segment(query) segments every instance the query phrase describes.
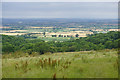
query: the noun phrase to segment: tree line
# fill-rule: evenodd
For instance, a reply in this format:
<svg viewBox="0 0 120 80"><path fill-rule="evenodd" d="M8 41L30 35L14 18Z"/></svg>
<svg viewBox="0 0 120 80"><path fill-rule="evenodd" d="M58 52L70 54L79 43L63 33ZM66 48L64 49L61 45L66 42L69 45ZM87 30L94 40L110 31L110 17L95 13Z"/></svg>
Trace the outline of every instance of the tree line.
<svg viewBox="0 0 120 80"><path fill-rule="evenodd" d="M2 50L3 54L8 53L13 53L17 51L21 51L26 52L30 54L34 53L32 52L38 52L36 53L43 54L49 52L53 53L56 52L67 52L82 51L97 50L108 49L119 48L119 40L120 42L119 34L120 32L116 32L112 31L107 33L103 33L88 35L87 37L83 37L79 38L80 39L66 41L62 42L58 42L52 41L46 42L42 40L38 39L34 39L30 40L31 39L25 39L24 37L20 37L12 36L2 35Z"/></svg>

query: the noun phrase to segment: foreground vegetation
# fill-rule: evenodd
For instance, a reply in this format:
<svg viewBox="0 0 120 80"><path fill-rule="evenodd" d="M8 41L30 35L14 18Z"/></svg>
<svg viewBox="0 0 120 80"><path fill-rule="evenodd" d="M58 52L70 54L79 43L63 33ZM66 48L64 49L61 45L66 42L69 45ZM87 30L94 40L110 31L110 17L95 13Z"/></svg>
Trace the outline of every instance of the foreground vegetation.
<svg viewBox="0 0 120 80"><path fill-rule="evenodd" d="M16 54L16 56L11 54L5 54L4 53L2 63L3 61L2 68L3 72L2 74L3 78L117 78L118 76L118 57L117 50L111 50L105 49L107 50L91 51L71 52L63 52L51 54L37 55L27 55L26 53L26 56L20 57L19 52L14 54Z"/></svg>

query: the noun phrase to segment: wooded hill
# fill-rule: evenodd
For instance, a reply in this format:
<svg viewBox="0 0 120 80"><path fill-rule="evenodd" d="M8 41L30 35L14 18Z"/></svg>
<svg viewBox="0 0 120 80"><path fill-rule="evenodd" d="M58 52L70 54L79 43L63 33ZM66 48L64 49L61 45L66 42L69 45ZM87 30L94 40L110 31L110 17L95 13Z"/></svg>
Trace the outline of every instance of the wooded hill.
<svg viewBox="0 0 120 80"><path fill-rule="evenodd" d="M50 53L59 52L67 52L82 51L95 50L110 49L115 48L119 48L119 44L118 46L120 40L119 36L120 32L112 32L114 31L106 33L101 33L97 34L89 35L86 37L82 37L78 39L74 40L67 41L63 42L58 42L52 41L46 42L42 40L38 39L32 39L34 40L26 39L23 37L18 37L12 36L2 35L2 48L3 54L5 53L9 53L13 52L13 53L17 51L22 51L26 53L26 52L30 54L33 54L31 53L36 52L40 54L43 54L47 52L52 52Z"/></svg>

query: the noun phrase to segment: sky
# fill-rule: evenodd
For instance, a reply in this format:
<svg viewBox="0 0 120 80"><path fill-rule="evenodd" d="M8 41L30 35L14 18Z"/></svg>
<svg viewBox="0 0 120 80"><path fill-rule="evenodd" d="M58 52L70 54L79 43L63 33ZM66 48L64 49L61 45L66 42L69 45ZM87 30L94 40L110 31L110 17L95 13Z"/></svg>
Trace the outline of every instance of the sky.
<svg viewBox="0 0 120 80"><path fill-rule="evenodd" d="M120 0L0 0L3 2L119 2Z"/></svg>
<svg viewBox="0 0 120 80"><path fill-rule="evenodd" d="M90 19L117 19L118 15L118 3L116 2L3 2L2 5L2 15L3 13L2 17L5 18L73 18Z"/></svg>

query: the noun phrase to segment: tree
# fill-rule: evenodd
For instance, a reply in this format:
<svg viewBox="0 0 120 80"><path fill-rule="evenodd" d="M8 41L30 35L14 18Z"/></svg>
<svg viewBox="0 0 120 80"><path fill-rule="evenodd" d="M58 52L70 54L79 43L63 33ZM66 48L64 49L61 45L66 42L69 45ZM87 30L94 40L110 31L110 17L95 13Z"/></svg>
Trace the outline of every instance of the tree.
<svg viewBox="0 0 120 80"><path fill-rule="evenodd" d="M44 35L47 33L43 32L43 36Z"/></svg>
<svg viewBox="0 0 120 80"><path fill-rule="evenodd" d="M52 37L57 37L57 35L52 35Z"/></svg>
<svg viewBox="0 0 120 80"><path fill-rule="evenodd" d="M50 52L50 48L48 44L44 42L39 42L40 43L37 43L34 45L34 49L33 50L40 53L40 54L44 54L46 52Z"/></svg>
<svg viewBox="0 0 120 80"><path fill-rule="evenodd" d="M108 41L105 43L105 47L109 49L112 49L113 47L113 42L112 41Z"/></svg>
<svg viewBox="0 0 120 80"><path fill-rule="evenodd" d="M79 37L79 35L77 34L74 36Z"/></svg>
<svg viewBox="0 0 120 80"><path fill-rule="evenodd" d="M12 44L6 43L6 45L3 45L2 50L4 52L9 52L7 53L11 52L14 52L14 46Z"/></svg>

